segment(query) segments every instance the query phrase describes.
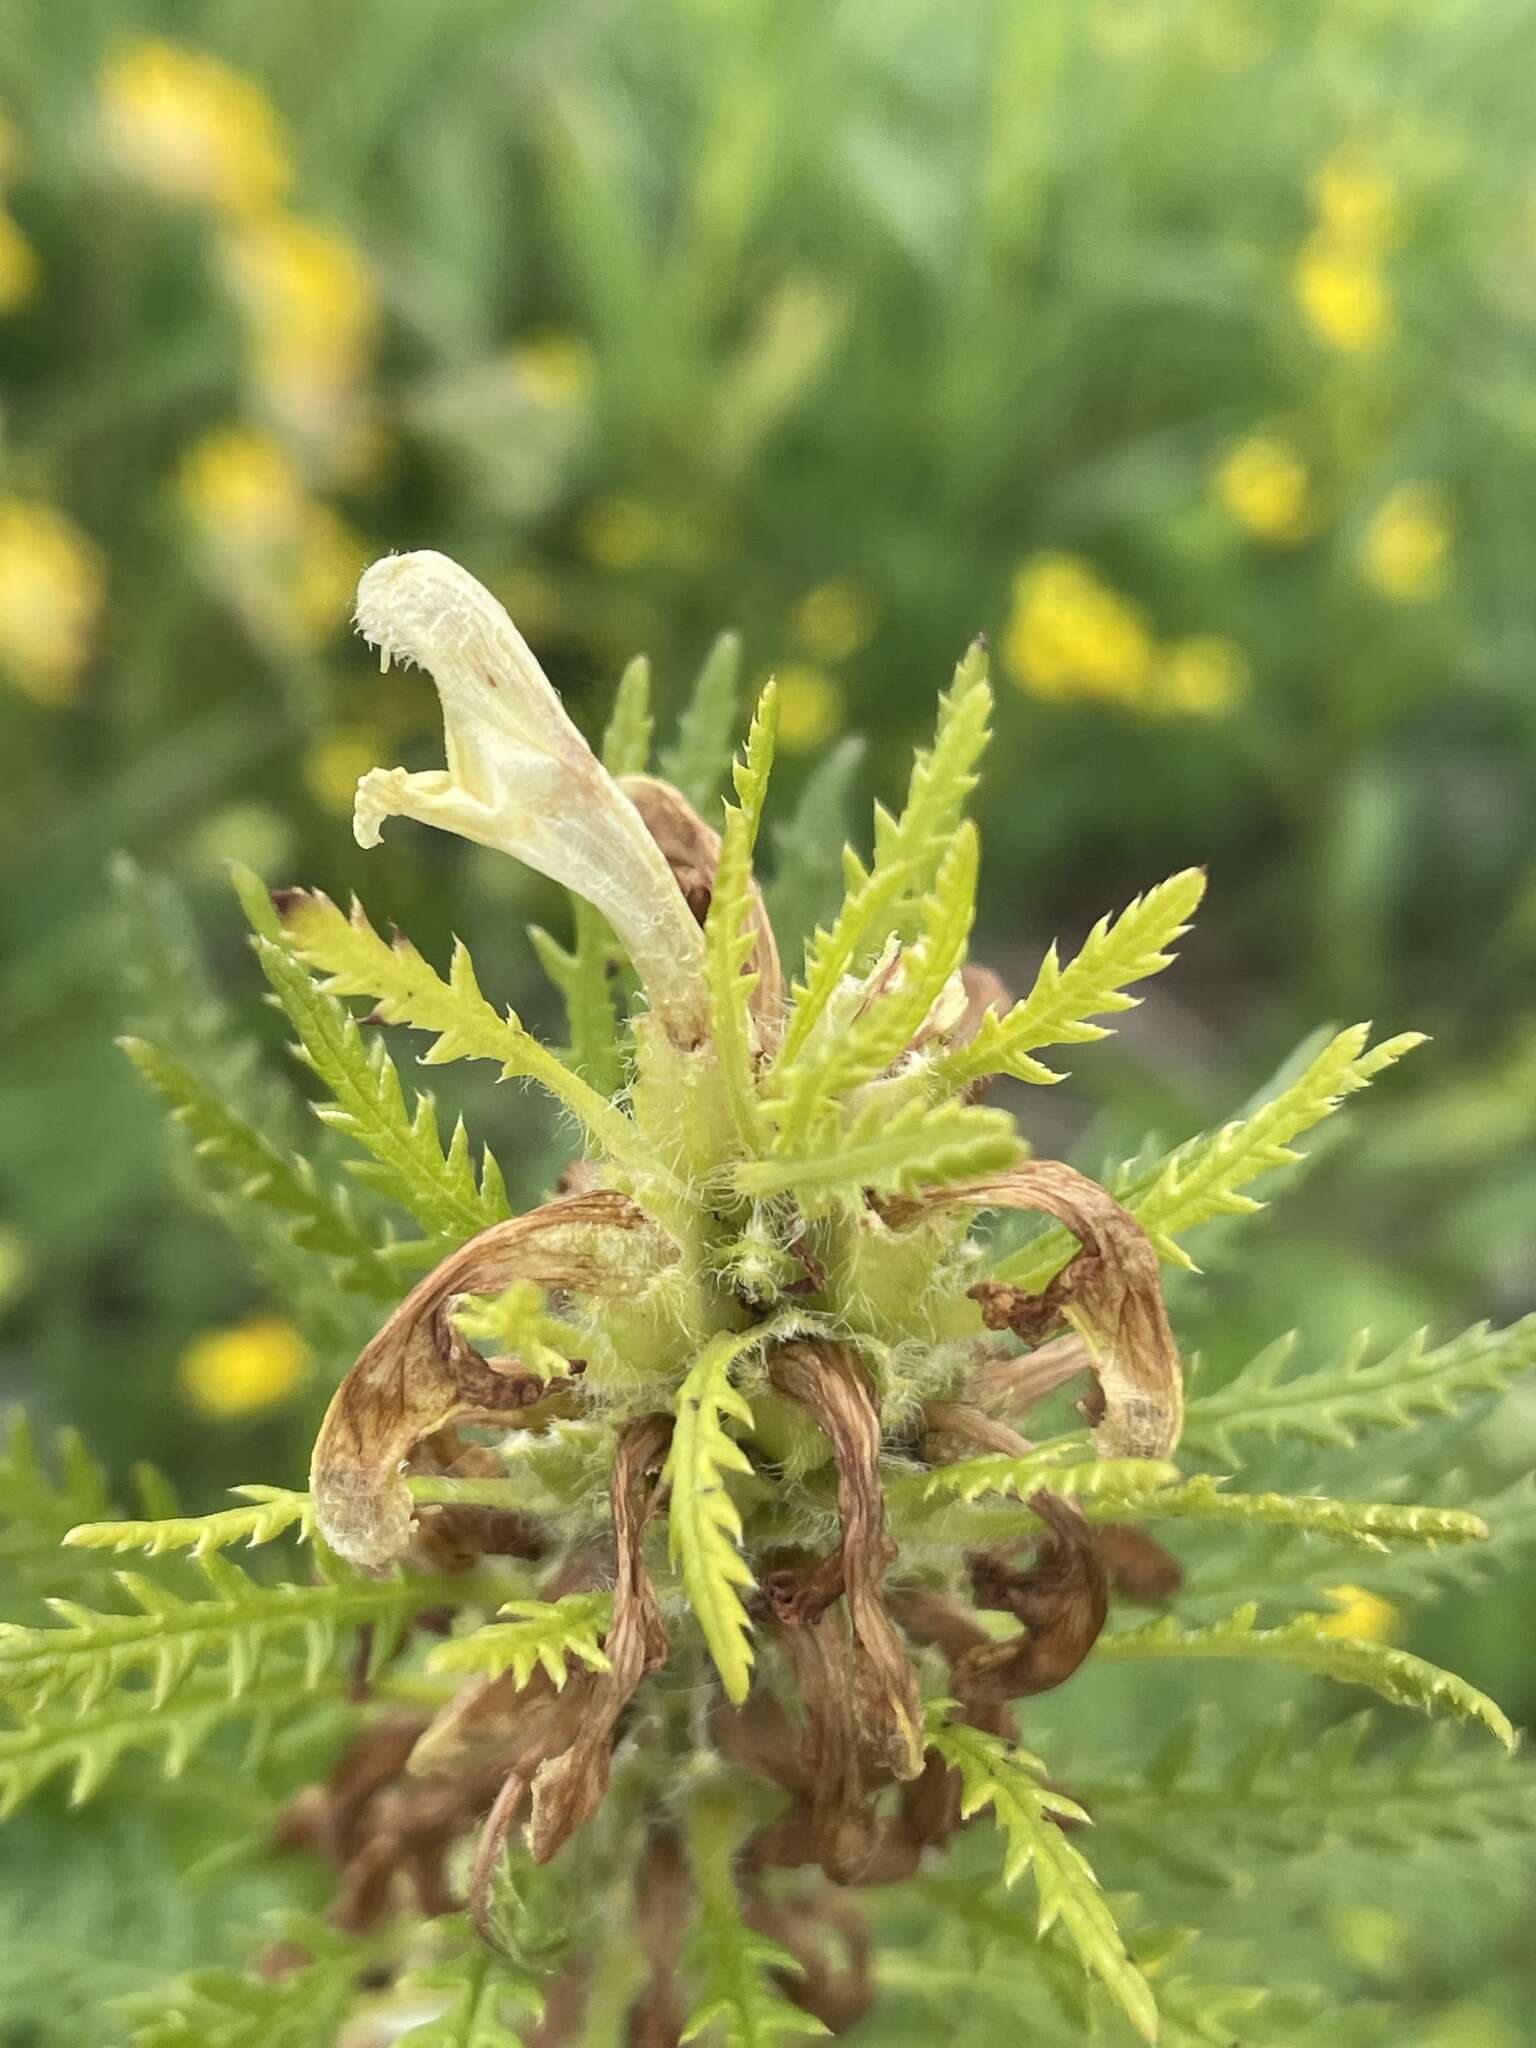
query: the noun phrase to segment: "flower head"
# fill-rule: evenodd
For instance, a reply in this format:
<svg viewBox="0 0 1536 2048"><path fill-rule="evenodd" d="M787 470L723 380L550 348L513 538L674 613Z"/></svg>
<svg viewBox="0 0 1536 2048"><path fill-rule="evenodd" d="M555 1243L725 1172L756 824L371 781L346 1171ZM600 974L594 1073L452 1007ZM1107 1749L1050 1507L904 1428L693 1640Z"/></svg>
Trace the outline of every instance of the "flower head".
<svg viewBox="0 0 1536 2048"><path fill-rule="evenodd" d="M1453 531L1442 491L1426 482L1409 482L1395 488L1383 500L1367 526L1361 545L1361 565L1367 581L1383 596L1400 603L1425 602L1441 594L1444 589Z"/></svg>
<svg viewBox="0 0 1536 2048"><path fill-rule="evenodd" d="M167 198L199 203L223 212L249 214L280 200L293 178L288 139L279 116L258 84L207 52L157 37L131 40L104 66L99 85L103 128L110 148L121 166L140 183Z"/></svg>
<svg viewBox="0 0 1536 2048"><path fill-rule="evenodd" d="M1214 479L1216 493L1226 511L1255 537L1273 545L1290 546L1306 539L1314 529L1310 474L1306 461L1294 445L1276 433L1258 433L1234 443L1224 455Z"/></svg>
<svg viewBox="0 0 1536 2048"><path fill-rule="evenodd" d="M284 1318L260 1314L230 1327L208 1330L194 1339L183 1354L179 1366L179 1380L190 1403L205 1414L221 1420L236 1419L278 1405L294 1391L309 1367L310 1351L298 1329Z"/></svg>
<svg viewBox="0 0 1536 2048"><path fill-rule="evenodd" d="M364 574L357 595L357 629L379 651L384 667L396 659L421 666L432 676L443 706L447 770L413 775L402 768L374 769L358 784L353 825L360 846L375 846L386 818L401 814L513 855L597 906L624 945L669 1035L688 1045L703 1036L703 938L671 871L635 807L598 762L501 604L468 573L443 555L426 551L380 560Z"/></svg>
<svg viewBox="0 0 1536 2048"><path fill-rule="evenodd" d="M46 504L13 498L0 500L0 669L22 693L45 705L65 702L74 695L88 653L103 594L103 572L94 546L70 520Z"/></svg>

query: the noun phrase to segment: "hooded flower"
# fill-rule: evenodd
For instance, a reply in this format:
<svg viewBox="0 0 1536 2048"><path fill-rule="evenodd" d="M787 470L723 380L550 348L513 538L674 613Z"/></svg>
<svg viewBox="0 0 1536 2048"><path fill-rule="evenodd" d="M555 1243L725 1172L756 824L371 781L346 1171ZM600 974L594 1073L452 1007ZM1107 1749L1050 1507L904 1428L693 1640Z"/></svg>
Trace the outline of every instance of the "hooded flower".
<svg viewBox="0 0 1536 2048"><path fill-rule="evenodd" d="M511 854L599 908L626 949L669 1036L687 1046L703 1037L703 938L664 856L634 805L596 759L503 607L480 583L447 557L426 550L377 562L363 576L357 598L357 626L387 664L397 658L427 669L442 701L447 770L372 769L358 784L354 831L363 848L378 844L384 820L403 815Z"/></svg>

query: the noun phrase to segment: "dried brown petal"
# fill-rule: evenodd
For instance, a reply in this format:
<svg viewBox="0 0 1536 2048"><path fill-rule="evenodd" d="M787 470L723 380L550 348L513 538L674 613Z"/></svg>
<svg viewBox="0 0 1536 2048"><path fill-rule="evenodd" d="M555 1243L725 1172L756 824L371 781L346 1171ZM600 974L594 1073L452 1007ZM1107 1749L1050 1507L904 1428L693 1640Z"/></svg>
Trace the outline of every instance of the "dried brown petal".
<svg viewBox="0 0 1536 2048"><path fill-rule="evenodd" d="M1136 1604L1160 1604L1171 1599L1183 1583L1183 1569L1178 1559L1144 1529L1132 1524L1105 1523L1094 1526L1094 1541L1112 1590Z"/></svg>
<svg viewBox="0 0 1536 2048"><path fill-rule="evenodd" d="M680 791L661 779L644 775L620 777L620 787L635 806L666 859L695 918L702 926L711 903L721 848L720 835L707 824ZM783 1010L783 983L777 945L760 887L753 881L752 896L756 944L747 966L759 977L750 1003L754 1014L765 1026L775 1024Z"/></svg>
<svg viewBox="0 0 1536 2048"><path fill-rule="evenodd" d="M1059 1220L1079 1239L1082 1249L1038 1297L990 1280L970 1289L989 1328L1006 1329L1037 1343L1064 1317L1088 1346L1104 1397L1104 1414L1096 1432L1096 1447L1102 1456L1166 1457L1178 1444L1183 1418L1182 1367L1163 1301L1159 1261L1150 1240L1130 1212L1095 1182L1058 1161L1033 1161L986 1180L933 1191L922 1197L925 1206L954 1205L1038 1210Z"/></svg>
<svg viewBox="0 0 1536 2048"><path fill-rule="evenodd" d="M604 1255L603 1234L646 1229L644 1214L620 1193L601 1190L551 1201L529 1215L493 1226L465 1244L419 1283L359 1357L332 1400L317 1438L312 1459L311 1486L319 1531L338 1554L360 1565L383 1565L402 1555L410 1539L413 1509L399 1468L421 1441L457 1420L523 1421L551 1395L535 1374L495 1370L454 1330L451 1319L455 1298L470 1293L500 1291L520 1277L577 1293L606 1294L621 1290L636 1261Z"/></svg>
<svg viewBox="0 0 1536 2048"><path fill-rule="evenodd" d="M867 2014L873 2002L872 1947L867 1922L843 1899L826 1893L774 1899L756 1887L742 1898L743 1916L751 1926L794 1956L797 1972L775 1972L786 1997L817 2018L834 2034L846 2032ZM830 1936L842 1950L840 1966L830 1958Z"/></svg>
<svg viewBox="0 0 1536 2048"><path fill-rule="evenodd" d="M643 1559L644 1532L657 1505L657 1479L671 1438L672 1417L654 1415L632 1425L620 1442L613 1467L611 1500L617 1561L612 1620L603 1642L610 1669L591 1675L580 1723L569 1745L543 1762L533 1776L529 1846L537 1862L547 1861L597 1809L606 1793L613 1745L619 1719L644 1676L664 1663L670 1648L656 1593Z"/></svg>
<svg viewBox="0 0 1536 2048"><path fill-rule="evenodd" d="M1015 1429L967 1403L926 1402L921 1409L924 1428L922 1455L929 1464L988 1454L1022 1457L1028 1454L1034 1446Z"/></svg>
<svg viewBox="0 0 1536 2048"><path fill-rule="evenodd" d="M782 1346L769 1357L769 1375L774 1388L805 1410L831 1440L837 1467L842 1543L834 1568L846 1600L853 1640L861 1653L863 1680L874 1712L873 1750L897 1778L913 1778L922 1767L921 1709L917 1678L884 1605L881 1580L895 1550L884 1527L884 1500L879 1468L881 1440L880 1418L870 1383L852 1347L843 1344L806 1341Z"/></svg>
<svg viewBox="0 0 1536 2048"><path fill-rule="evenodd" d="M1042 1491L1033 1494L1028 1504L1052 1531L1026 1572L1014 1571L995 1555L981 1554L969 1560L972 1592L978 1606L1009 1612L1024 1624L1027 1632L1009 1641L975 1646L956 1659L952 1671L960 1697L997 1700L1040 1693L1060 1685L1078 1669L1099 1637L1107 1612L1107 1582L1089 1525L1077 1509L1061 1497Z"/></svg>
<svg viewBox="0 0 1536 2048"><path fill-rule="evenodd" d="M781 1637L805 1712L801 1757L810 1785L810 1819L813 1850L826 1875L837 1883L857 1882L876 1842L877 1826L864 1776L864 1746L860 1724L861 1687L858 1654L840 1615L828 1615L815 1625L787 1627Z"/></svg>
<svg viewBox="0 0 1536 2048"><path fill-rule="evenodd" d="M1080 1374L1094 1370L1093 1355L1081 1337L1074 1332L1047 1343L1026 1354L991 1355L979 1361L970 1372L965 1386L968 1398L984 1410L1026 1415L1033 1406Z"/></svg>

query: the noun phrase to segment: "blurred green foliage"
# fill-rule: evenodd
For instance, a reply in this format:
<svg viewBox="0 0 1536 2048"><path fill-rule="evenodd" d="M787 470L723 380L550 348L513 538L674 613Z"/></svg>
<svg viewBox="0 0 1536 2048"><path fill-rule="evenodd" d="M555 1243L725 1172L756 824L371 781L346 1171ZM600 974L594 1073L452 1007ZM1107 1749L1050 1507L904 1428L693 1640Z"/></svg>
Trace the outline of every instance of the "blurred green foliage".
<svg viewBox="0 0 1536 2048"><path fill-rule="evenodd" d="M144 1454L212 1483L295 1460L356 1328L351 1303L307 1323L314 1394L264 1407L276 1285L182 1200L151 1102L111 1040L147 1010L227 1052L232 1095L252 1084L223 1005L250 1016L258 988L221 880L228 859L387 905L424 947L460 930L537 1026L526 923L555 917L543 885L452 843L401 833L365 866L346 828L352 779L374 762L432 760L432 691L372 673L345 627L352 577L375 551L432 544L494 585L589 728L637 648L673 709L717 628L740 628L752 674L781 673L785 740L811 771L846 731L868 734L865 778L887 789L956 654L986 629L1010 689L982 802L991 956L1025 983L1046 943L1188 862L1208 864L1212 888L1183 976L1032 1117L1037 1145L1096 1162L1227 1115L1322 1013L1436 1036L1315 1161L1253 1264L1223 1261L1173 1311L1220 1371L1296 1320L1322 1345L1372 1323L1384 1339L1528 1308L1536 1125L1536 686L1530 575L1536 181L1528 108L1536 19L1525 0L984 0L961 11L922 0L356 0L322 9L140 0L9 0L0 63L0 947L1 1390L80 1424L119 1467ZM125 988L107 863L119 848L190 889L201 937L161 898L162 955ZM1536 1686L1521 1632L1491 1604L1428 1645L1531 1716ZM1501 1484L1536 1452L1536 1403L1514 1396L1458 1447L1475 1487ZM255 1397L212 1423L197 1402L196 1343L256 1329ZM519 1199L540 1187L548 1134L521 1096L480 1109ZM1472 1961L1438 1962L1412 1918L1427 2010L1463 1997ZM295 1109L244 1098L277 1137Z"/></svg>

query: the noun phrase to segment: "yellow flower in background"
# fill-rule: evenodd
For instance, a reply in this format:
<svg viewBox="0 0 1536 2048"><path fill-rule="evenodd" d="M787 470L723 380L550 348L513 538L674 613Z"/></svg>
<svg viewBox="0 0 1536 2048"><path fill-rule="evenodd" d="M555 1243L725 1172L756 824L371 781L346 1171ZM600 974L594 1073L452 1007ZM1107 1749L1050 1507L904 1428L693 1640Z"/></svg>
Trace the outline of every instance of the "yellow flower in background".
<svg viewBox="0 0 1536 2048"><path fill-rule="evenodd" d="M351 818L357 784L390 748L376 727L357 725L336 728L313 741L302 759L302 773L307 789L319 808L333 816Z"/></svg>
<svg viewBox="0 0 1536 2048"><path fill-rule="evenodd" d="M1045 554L1026 564L1015 577L1012 610L1004 634L1004 658L1020 685L1040 697L1050 699L1084 697L1137 705L1144 699L1154 666L1155 646L1142 609L1113 590L1087 563L1066 555Z"/></svg>
<svg viewBox="0 0 1536 2048"><path fill-rule="evenodd" d="M1392 240L1395 228L1398 196L1397 182L1375 162L1364 146L1354 143L1343 145L1324 161L1313 178L1311 192L1318 219L1330 243L1341 249L1349 248L1362 256L1378 256Z"/></svg>
<svg viewBox="0 0 1536 2048"><path fill-rule="evenodd" d="M1393 319L1391 290L1375 261L1325 233L1314 234L1303 247L1293 275L1293 287L1299 307L1317 337L1341 353L1366 354L1378 352L1390 336Z"/></svg>
<svg viewBox="0 0 1536 2048"><path fill-rule="evenodd" d="M596 499L582 513L577 526L577 541L583 553L598 567L616 571L637 567L656 556L665 535L665 523L652 507L630 496L614 495Z"/></svg>
<svg viewBox="0 0 1536 2048"><path fill-rule="evenodd" d="M198 524L257 544L290 533L307 496L301 475L284 448L269 434L241 425L209 432L186 453L179 470L178 489L184 508Z"/></svg>
<svg viewBox="0 0 1536 2048"><path fill-rule="evenodd" d="M237 1419L283 1403L295 1390L309 1369L311 1353L295 1324L275 1315L256 1315L234 1326L208 1330L191 1341L179 1361L178 1380L189 1403L206 1417L223 1420Z"/></svg>
<svg viewBox="0 0 1536 2048"><path fill-rule="evenodd" d="M233 231L225 241L226 272L248 329L252 375L264 406L287 430L322 455L354 452L358 438L359 387L372 365L379 310L373 274L357 245L338 228L287 214L274 214Z"/></svg>
<svg viewBox="0 0 1536 2048"><path fill-rule="evenodd" d="M7 211L0 207L0 317L25 309L36 298L40 282L40 264L35 250Z"/></svg>
<svg viewBox="0 0 1536 2048"><path fill-rule="evenodd" d="M1397 487L1383 500L1365 530L1360 549L1361 568L1367 582L1384 597L1400 603L1424 602L1441 595L1446 587L1453 531L1444 495L1433 483L1411 482Z"/></svg>
<svg viewBox="0 0 1536 2048"><path fill-rule="evenodd" d="M1235 641L1216 635L1198 635L1171 642L1159 654L1152 708L1171 715L1219 716L1232 709L1248 689L1252 675L1246 654Z"/></svg>
<svg viewBox="0 0 1536 2048"><path fill-rule="evenodd" d="M844 723L844 694L838 682L817 668L803 664L791 664L777 671L778 695L778 744L789 753L815 752L835 736Z"/></svg>
<svg viewBox="0 0 1536 2048"><path fill-rule="evenodd" d="M554 410L579 406L589 395L596 379L596 364L592 349L580 335L556 330L545 330L524 337L509 350L509 361L522 391L537 404Z"/></svg>
<svg viewBox="0 0 1536 2048"><path fill-rule="evenodd" d="M259 84L206 51L160 38L147 37L128 42L104 65L98 83L101 123L110 150L126 173L161 196L238 214L256 213L280 201L292 181L291 153L285 126Z"/></svg>
<svg viewBox="0 0 1536 2048"><path fill-rule="evenodd" d="M1326 1636L1383 1643L1391 1642L1398 1632L1400 1623L1399 1611L1393 1603L1361 1587L1346 1584L1326 1589L1326 1597L1338 1611L1320 1624L1318 1633Z"/></svg>
<svg viewBox="0 0 1536 2048"><path fill-rule="evenodd" d="M1264 433L1247 436L1230 447L1215 473L1215 491L1221 503L1235 520L1257 538L1278 546L1294 545L1306 539L1315 527L1309 466L1295 446L1278 434Z"/></svg>
<svg viewBox="0 0 1536 2048"><path fill-rule="evenodd" d="M878 609L872 593L851 578L834 578L816 586L797 601L792 616L792 628L800 643L818 660L836 663L852 656L868 643L877 623Z"/></svg>
<svg viewBox="0 0 1536 2048"><path fill-rule="evenodd" d="M352 593L370 550L330 505L311 496L296 464L274 436L246 426L231 426L205 434L184 456L175 482L179 501L198 534L215 581L230 595L255 632L285 647L315 645L337 631L350 610Z"/></svg>
<svg viewBox="0 0 1536 2048"><path fill-rule="evenodd" d="M46 706L69 702L76 693L103 601L104 575L97 549L73 522L50 506L16 498L0 498L0 672L23 694Z"/></svg>

